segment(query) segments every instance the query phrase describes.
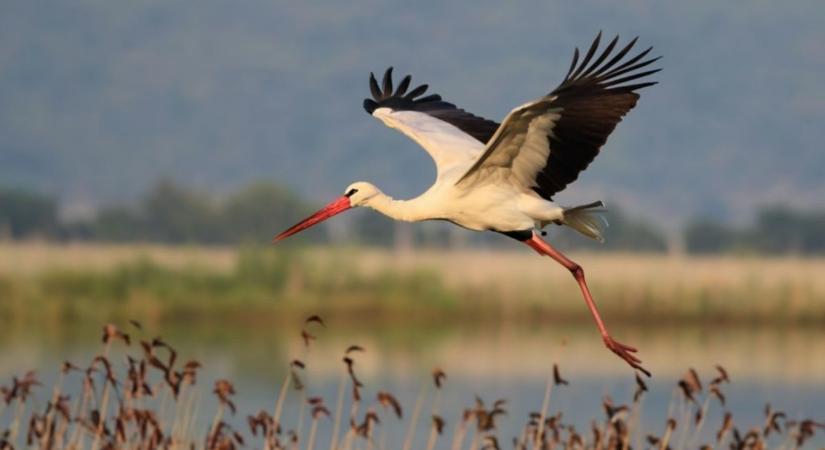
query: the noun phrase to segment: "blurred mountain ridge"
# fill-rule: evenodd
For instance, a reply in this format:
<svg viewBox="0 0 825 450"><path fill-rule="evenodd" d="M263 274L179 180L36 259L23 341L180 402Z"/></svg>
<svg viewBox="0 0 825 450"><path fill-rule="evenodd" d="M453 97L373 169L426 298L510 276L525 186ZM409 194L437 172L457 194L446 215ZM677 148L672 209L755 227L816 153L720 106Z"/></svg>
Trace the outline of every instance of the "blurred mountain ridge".
<svg viewBox="0 0 825 450"><path fill-rule="evenodd" d="M563 77L575 46L586 47L598 31L628 39L640 35L640 49L653 44L655 54L664 56L658 85L643 91L640 104L617 129L602 154L559 201L566 204L602 198L617 199L627 211L673 227L696 215L742 223L762 204L776 203L818 207L825 192L825 129L825 92L819 79L825 71L825 8L815 0L784 4L762 1L747 3L686 2L670 4L639 0L622 5L592 0L567 4L528 1L456 3L448 2L310 2L205 0L197 2L143 0L126 3L89 0L75 2L7 0L0 8L0 183L56 194L67 208L133 200L159 179L171 178L212 191L230 191L260 178L286 184L312 199L325 200L338 194L351 180L371 180L396 197L414 196L435 180L431 161L416 145L364 114L360 101L368 94L367 75L393 65L397 77L411 72L414 83L429 83L432 91L474 113L499 121L512 107L551 90Z"/></svg>

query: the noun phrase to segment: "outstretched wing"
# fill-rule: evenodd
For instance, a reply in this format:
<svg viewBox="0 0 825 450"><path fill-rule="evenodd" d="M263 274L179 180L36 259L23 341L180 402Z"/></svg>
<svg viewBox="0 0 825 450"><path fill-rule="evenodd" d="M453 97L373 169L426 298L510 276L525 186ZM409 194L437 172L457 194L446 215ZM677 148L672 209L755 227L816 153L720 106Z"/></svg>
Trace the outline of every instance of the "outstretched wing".
<svg viewBox="0 0 825 450"><path fill-rule="evenodd" d="M386 70L380 88L374 75L370 73L370 88L372 97L364 100L363 105L366 111L390 127L397 129L415 141L427 151L436 163L439 175L460 164L468 165L480 155L486 143L492 136L500 124L472 114L443 100L440 95L434 94L423 96L429 86L425 84L408 91L411 81L411 75L405 76L394 90L391 67Z"/></svg>
<svg viewBox="0 0 825 450"><path fill-rule="evenodd" d="M580 64L578 47L564 81L549 94L517 108L510 112L487 145L485 150L459 181L484 179L496 172L526 189L532 189L548 200L576 179L597 155L611 133L626 113L634 107L639 97L637 90L657 83L649 81L632 83L661 70L641 70L660 58L645 59L652 47L630 58L625 58L636 42L637 37L614 55L618 36L611 41L594 61L602 36L599 32Z"/></svg>

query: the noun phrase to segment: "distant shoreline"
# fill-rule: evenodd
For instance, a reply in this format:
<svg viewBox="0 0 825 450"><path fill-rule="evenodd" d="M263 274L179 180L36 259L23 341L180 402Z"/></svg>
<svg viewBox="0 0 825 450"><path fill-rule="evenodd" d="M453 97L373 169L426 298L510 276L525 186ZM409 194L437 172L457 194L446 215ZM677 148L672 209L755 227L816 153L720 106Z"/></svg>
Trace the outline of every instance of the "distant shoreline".
<svg viewBox="0 0 825 450"><path fill-rule="evenodd" d="M274 247L242 248L186 246L19 243L0 243L0 313L10 320L59 322L74 316L107 320L143 315L165 321L184 316L191 320L225 320L279 322L313 312L357 320L438 322L442 320L539 322L549 317L583 323L589 320L572 277L550 260L522 251L466 250L457 251L415 250L400 253L374 248L308 248ZM572 257L584 266L597 300L609 323L732 323L825 324L825 258L703 256L615 253L573 253Z"/></svg>

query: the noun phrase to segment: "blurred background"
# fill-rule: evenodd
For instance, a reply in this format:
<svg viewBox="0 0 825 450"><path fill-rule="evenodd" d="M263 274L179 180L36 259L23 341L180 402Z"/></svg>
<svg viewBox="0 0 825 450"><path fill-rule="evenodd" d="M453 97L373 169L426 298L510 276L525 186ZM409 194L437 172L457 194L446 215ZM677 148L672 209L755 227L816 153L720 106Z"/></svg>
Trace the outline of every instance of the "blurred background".
<svg viewBox="0 0 825 450"><path fill-rule="evenodd" d="M370 211L352 212L273 248L270 238L359 180L369 180L396 198L414 197L435 180L431 159L412 142L365 114L360 103L368 94L367 76L391 66L463 108L498 121L514 106L550 91L564 76L574 47L587 47L598 31L654 46L664 68L588 170L556 200L565 204L606 200L610 225L603 245L551 226L549 238L583 264L607 322L619 340L635 345L654 374L654 412L667 406L673 381L690 365L706 372L721 363L738 382L729 407L754 421L767 401L800 415L820 413L825 402L825 128L825 27L822 1L769 2L544 1L418 2L144 1L5 1L0 4L0 382L33 367L50 377L64 358L90 359L97 351L100 325L138 320L147 335L165 335L206 364L209 376L234 378L250 412L274 396L286 364L302 347L299 331L305 316L320 313L329 325L315 352L318 391L331 391L337 381L339 355L350 343L367 346L363 369L368 380L397 387L411 404L421 378L437 365L458 380L452 391L458 405L479 392L514 399L514 422L536 408L551 364L557 361L573 381L559 401L584 421L593 415L604 394L627 397L633 388L630 370L603 348L574 282L563 269L500 236L476 234L442 224L397 225ZM663 417L652 412L647 420L660 427Z"/></svg>

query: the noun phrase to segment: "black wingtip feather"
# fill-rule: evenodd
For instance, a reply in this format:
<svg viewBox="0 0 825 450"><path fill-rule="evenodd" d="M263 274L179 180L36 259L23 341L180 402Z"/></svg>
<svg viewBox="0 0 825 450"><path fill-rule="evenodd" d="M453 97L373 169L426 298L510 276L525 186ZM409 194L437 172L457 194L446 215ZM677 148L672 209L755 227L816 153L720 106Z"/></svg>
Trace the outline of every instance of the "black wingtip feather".
<svg viewBox="0 0 825 450"><path fill-rule="evenodd" d="M564 79L567 80L569 79L574 69L576 68L579 56L579 50L577 46L574 50L574 55L569 69Z"/></svg>
<svg viewBox="0 0 825 450"><path fill-rule="evenodd" d="M602 52L600 56L591 64L589 68L585 70L581 76L584 77L588 76L601 65L602 62L607 58L614 48L619 38L618 34L613 39Z"/></svg>
<svg viewBox="0 0 825 450"><path fill-rule="evenodd" d="M374 74L370 73L369 81L372 98L368 98L363 101L363 107L367 113L372 115L378 108L387 108L394 111L415 111L429 115L456 127L481 143L487 142L499 126L496 122L488 120L465 111L448 102L442 100L441 96L437 94L423 96L428 88L428 84L422 84L407 92L412 80L410 75L404 76L394 92L392 77L393 68L389 67L385 72L380 87Z"/></svg>
<svg viewBox="0 0 825 450"><path fill-rule="evenodd" d="M376 79L374 73L370 72L369 82L371 94L375 100L380 100L382 95L380 90Z"/></svg>
<svg viewBox="0 0 825 450"><path fill-rule="evenodd" d="M580 77L585 68L588 64L598 48L601 39L602 33L600 30L599 32L589 48L584 58L578 68L572 76L572 78L576 78Z"/></svg>
<svg viewBox="0 0 825 450"><path fill-rule="evenodd" d="M601 76L607 78L615 76L615 73L623 70L635 64L646 56L652 49L652 47L649 47L635 56L609 71Z"/></svg>
<svg viewBox="0 0 825 450"><path fill-rule="evenodd" d="M411 100L418 96L422 95L426 92L428 88L428 84L422 84L415 88L406 95L405 94L404 99L409 100Z"/></svg>
<svg viewBox="0 0 825 450"><path fill-rule="evenodd" d="M656 57L630 66L619 69L620 68L615 69L608 74L604 75L604 79L613 79L620 76L630 72L636 71L640 69L648 66L662 58L660 57Z"/></svg>
<svg viewBox="0 0 825 450"><path fill-rule="evenodd" d="M579 63L579 52L577 47L574 53L573 60L567 74L562 82L552 93L558 95L592 95L599 91L603 92L609 89L615 93L617 89L627 92L621 84L651 75L657 71L649 71L633 73L659 60L659 57L643 60L653 48L651 46L630 58L623 60L637 42L638 37L634 38L617 52L613 54L619 39L619 35L610 41L604 49L599 52L599 45L601 41L602 32L600 31L592 42L585 55Z"/></svg>
<svg viewBox="0 0 825 450"><path fill-rule="evenodd" d="M591 75L595 77L600 76L605 72L609 70L629 52L634 46L638 39L638 36L633 39L620 51L608 62L603 65L598 71Z"/></svg>
<svg viewBox="0 0 825 450"><path fill-rule="evenodd" d="M647 82L630 85L622 86L620 89L626 90L627 92L631 92L655 85L659 83L658 81L650 81L652 82Z"/></svg>
<svg viewBox="0 0 825 450"><path fill-rule="evenodd" d="M370 72L369 82L372 99L365 99L363 103L364 108L370 115L379 107L392 105L391 108L398 108L402 106L398 103L408 102L410 104L429 104L443 101L440 95L434 94L424 97L420 97L429 88L427 84L420 85L408 93L406 92L411 82L411 76L407 75L403 78L397 89L393 93L393 87L392 76L393 68L391 65L384 73L380 87L374 74ZM444 105L448 105L454 108L454 105L444 103Z"/></svg>
<svg viewBox="0 0 825 450"><path fill-rule="evenodd" d="M421 98L415 100L415 102L424 103L424 102L428 102L441 101L442 99L441 95L436 94L432 94L425 97L421 97Z"/></svg>
<svg viewBox="0 0 825 450"><path fill-rule="evenodd" d="M370 99L364 99L363 104L363 106L367 113L371 115L375 110L378 106L376 102Z"/></svg>
<svg viewBox="0 0 825 450"><path fill-rule="evenodd" d="M382 93L384 98L392 96L393 92L392 73L393 69L392 65L385 71L382 82L383 91Z"/></svg>
<svg viewBox="0 0 825 450"><path fill-rule="evenodd" d="M608 87L615 86L631 81L648 76L661 71L661 69L655 69L647 71L633 74L626 77L621 78L613 80L603 84L604 87Z"/></svg>
<svg viewBox="0 0 825 450"><path fill-rule="evenodd" d="M411 82L411 77L410 75L406 75L402 80L396 90L394 94L396 96L403 96L406 92Z"/></svg>

